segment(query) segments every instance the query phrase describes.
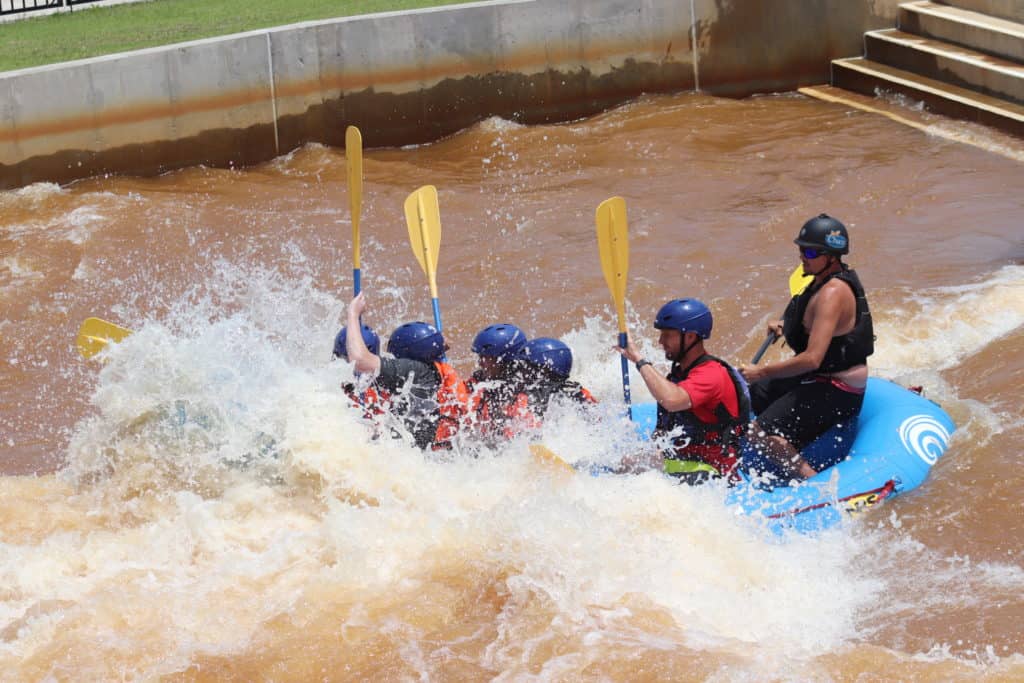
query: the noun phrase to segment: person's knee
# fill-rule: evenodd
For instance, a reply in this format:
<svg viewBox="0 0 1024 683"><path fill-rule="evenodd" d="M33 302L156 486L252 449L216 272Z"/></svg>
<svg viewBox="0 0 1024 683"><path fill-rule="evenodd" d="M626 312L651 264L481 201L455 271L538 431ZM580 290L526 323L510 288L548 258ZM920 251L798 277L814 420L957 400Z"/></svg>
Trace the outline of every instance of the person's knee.
<svg viewBox="0 0 1024 683"><path fill-rule="evenodd" d="M770 406L774 399L770 390L770 385L768 380L762 380L749 385L750 398L751 402L751 410L756 414L762 413Z"/></svg>
<svg viewBox="0 0 1024 683"><path fill-rule="evenodd" d="M772 434L766 438L776 452L784 453L788 453L795 450L789 440L780 435Z"/></svg>

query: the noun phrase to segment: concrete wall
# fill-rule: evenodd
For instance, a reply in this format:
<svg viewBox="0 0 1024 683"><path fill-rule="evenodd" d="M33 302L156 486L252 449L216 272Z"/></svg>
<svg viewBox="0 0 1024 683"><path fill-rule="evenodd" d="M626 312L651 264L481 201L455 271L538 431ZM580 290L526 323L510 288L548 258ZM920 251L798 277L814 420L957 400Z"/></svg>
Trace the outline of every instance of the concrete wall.
<svg viewBox="0 0 1024 683"><path fill-rule="evenodd" d="M366 147L429 142L494 114L527 123L567 120L591 114L645 92L701 91L732 97L828 82L831 58L861 54L863 31L895 24L898 0L506 0L403 13L390 13L311 23L0 74L0 188L12 188L43 180L62 182L103 173L151 174L200 163L215 166L245 165L266 160L312 141L341 146L346 125L359 125Z"/></svg>

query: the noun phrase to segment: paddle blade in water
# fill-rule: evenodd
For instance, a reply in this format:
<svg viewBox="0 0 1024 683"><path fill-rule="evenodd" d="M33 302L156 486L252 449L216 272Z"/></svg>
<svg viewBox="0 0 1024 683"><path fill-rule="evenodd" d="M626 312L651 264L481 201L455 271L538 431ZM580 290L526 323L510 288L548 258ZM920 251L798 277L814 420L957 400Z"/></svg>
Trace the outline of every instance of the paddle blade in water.
<svg viewBox="0 0 1024 683"><path fill-rule="evenodd" d="M91 358L104 349L108 343L116 343L133 333L127 329L95 317L91 317L82 322L77 339L77 346L80 353L84 358Z"/></svg>
<svg viewBox="0 0 1024 683"><path fill-rule="evenodd" d="M574 468L550 449L542 444L531 444L529 447L531 454L536 462L543 466L565 474L571 473L575 473Z"/></svg>

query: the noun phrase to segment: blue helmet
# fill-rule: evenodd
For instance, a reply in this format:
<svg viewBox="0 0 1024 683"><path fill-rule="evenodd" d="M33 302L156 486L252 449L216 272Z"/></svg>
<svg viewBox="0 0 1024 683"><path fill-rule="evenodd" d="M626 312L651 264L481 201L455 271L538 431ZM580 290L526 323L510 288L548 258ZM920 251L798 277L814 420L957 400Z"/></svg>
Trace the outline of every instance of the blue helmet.
<svg viewBox="0 0 1024 683"><path fill-rule="evenodd" d="M387 345L387 351L397 357L430 363L444 356L445 344L442 334L430 324L418 321L401 325L392 334Z"/></svg>
<svg viewBox="0 0 1024 683"><path fill-rule="evenodd" d="M375 355L379 355L380 345L380 341L379 336L368 326L362 323L361 327L363 340L369 351ZM342 327L335 339L334 343L333 356L336 358L348 359L346 342L347 338L346 331L346 327Z"/></svg>
<svg viewBox="0 0 1024 683"><path fill-rule="evenodd" d="M713 323L712 314L706 305L697 299L686 298L672 300L662 306L657 315L654 324L655 329L674 329L684 333L689 332L695 333L703 339L708 339L711 334Z"/></svg>
<svg viewBox="0 0 1024 683"><path fill-rule="evenodd" d="M515 325L509 324L495 324L485 328L476 335L472 345L472 352L479 355L493 357L501 359L512 356L521 350L528 340L525 333Z"/></svg>
<svg viewBox="0 0 1024 683"><path fill-rule="evenodd" d="M566 379L571 373L573 362L572 353L568 346L559 340L551 338L539 337L526 343L517 355L518 358L534 366L545 368L555 375Z"/></svg>

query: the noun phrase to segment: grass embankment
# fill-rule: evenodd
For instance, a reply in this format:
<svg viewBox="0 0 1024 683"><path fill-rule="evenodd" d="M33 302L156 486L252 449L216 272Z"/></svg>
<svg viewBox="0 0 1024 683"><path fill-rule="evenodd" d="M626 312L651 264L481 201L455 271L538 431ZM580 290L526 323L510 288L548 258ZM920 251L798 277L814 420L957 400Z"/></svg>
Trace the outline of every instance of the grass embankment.
<svg viewBox="0 0 1024 683"><path fill-rule="evenodd" d="M4 71L55 63L307 21L462 3L468 0L153 0L148 2L102 7L79 6L75 11L0 24L0 71Z"/></svg>

